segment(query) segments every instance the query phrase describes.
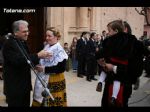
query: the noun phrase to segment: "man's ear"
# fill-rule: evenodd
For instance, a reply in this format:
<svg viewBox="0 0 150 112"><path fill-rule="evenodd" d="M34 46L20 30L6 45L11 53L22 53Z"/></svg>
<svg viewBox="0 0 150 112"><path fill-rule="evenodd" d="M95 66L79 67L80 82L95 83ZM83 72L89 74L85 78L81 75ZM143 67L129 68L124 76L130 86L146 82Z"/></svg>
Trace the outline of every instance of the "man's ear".
<svg viewBox="0 0 150 112"><path fill-rule="evenodd" d="M15 32L14 34L16 37L17 33L17 32Z"/></svg>
<svg viewBox="0 0 150 112"><path fill-rule="evenodd" d="M116 28L115 32L118 33L118 30Z"/></svg>
<svg viewBox="0 0 150 112"><path fill-rule="evenodd" d="M127 27L126 29L125 27L124 32L126 32L127 34L128 30Z"/></svg>

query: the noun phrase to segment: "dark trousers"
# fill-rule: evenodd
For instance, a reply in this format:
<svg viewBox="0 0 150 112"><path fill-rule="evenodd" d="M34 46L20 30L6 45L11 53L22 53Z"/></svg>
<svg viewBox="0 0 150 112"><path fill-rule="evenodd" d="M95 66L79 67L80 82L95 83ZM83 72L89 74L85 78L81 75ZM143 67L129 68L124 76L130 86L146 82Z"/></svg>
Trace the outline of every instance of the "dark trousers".
<svg viewBox="0 0 150 112"><path fill-rule="evenodd" d="M79 74L84 75L86 74L86 56L85 55L81 55L79 56L78 57L78 62L77 75L81 75Z"/></svg>
<svg viewBox="0 0 150 112"><path fill-rule="evenodd" d="M8 107L30 107L30 92L26 92L25 94L15 95L10 96L6 96L6 97L8 101ZM16 89L16 91L17 91L17 90Z"/></svg>
<svg viewBox="0 0 150 112"><path fill-rule="evenodd" d="M70 59L68 58L67 62L66 60L66 65L65 70L68 72L70 68Z"/></svg>
<svg viewBox="0 0 150 112"><path fill-rule="evenodd" d="M96 74L96 70L97 64L95 57L96 56L88 56L87 61L87 79L93 79Z"/></svg>
<svg viewBox="0 0 150 112"><path fill-rule="evenodd" d="M76 58L72 58L72 68L73 70L77 70L78 62Z"/></svg>

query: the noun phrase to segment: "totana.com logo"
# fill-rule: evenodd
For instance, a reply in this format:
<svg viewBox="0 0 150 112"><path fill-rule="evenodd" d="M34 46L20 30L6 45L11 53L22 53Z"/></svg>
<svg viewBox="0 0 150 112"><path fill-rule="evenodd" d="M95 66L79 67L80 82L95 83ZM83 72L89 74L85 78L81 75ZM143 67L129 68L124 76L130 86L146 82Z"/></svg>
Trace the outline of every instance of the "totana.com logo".
<svg viewBox="0 0 150 112"><path fill-rule="evenodd" d="M34 9L17 9L7 8L3 8L4 13L35 13L37 11Z"/></svg>

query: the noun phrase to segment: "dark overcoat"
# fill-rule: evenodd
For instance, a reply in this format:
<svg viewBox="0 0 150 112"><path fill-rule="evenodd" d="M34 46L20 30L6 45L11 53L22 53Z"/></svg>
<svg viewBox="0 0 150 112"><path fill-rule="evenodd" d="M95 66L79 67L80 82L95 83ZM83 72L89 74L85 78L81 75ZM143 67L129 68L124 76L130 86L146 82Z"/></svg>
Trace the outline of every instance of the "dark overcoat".
<svg viewBox="0 0 150 112"><path fill-rule="evenodd" d="M144 47L144 45L139 41L138 41L134 35L127 34L122 32L120 32L104 40L103 44L103 48L99 53L99 55L97 55L97 59L104 57L106 62L113 64L117 66L117 74L116 74L109 72L108 71L107 76L105 81L105 85L104 92L102 98L102 107L109 106L109 101L110 85L114 82L112 81L117 80L121 81L121 85L123 85L123 90L122 94L123 100L123 106L128 106L128 102L129 98L132 93L132 84L136 82L135 81L142 73L143 68L142 65L143 62L142 61L143 55L149 55L150 53L150 51ZM113 61L115 60L116 62Z"/></svg>
<svg viewBox="0 0 150 112"><path fill-rule="evenodd" d="M21 95L25 94L31 91L32 88L31 83L31 70L29 65L24 57L18 48L17 43L21 48L22 49L23 47L28 54L29 52L28 48L25 42L15 38L12 35L5 43L3 47L3 53L4 61L3 65L4 79L4 85L6 96L13 97L11 96ZM30 55L29 53L30 60L31 59L34 64L38 64L39 60L37 55L35 54Z"/></svg>

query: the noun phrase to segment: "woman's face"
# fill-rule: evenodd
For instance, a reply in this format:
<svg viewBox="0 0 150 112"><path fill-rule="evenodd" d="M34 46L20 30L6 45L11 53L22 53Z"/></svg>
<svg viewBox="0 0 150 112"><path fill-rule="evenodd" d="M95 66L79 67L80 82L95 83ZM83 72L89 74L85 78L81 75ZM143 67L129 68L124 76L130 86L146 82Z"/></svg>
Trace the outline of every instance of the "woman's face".
<svg viewBox="0 0 150 112"><path fill-rule="evenodd" d="M77 41L76 37L75 39L74 37L73 42L76 43Z"/></svg>
<svg viewBox="0 0 150 112"><path fill-rule="evenodd" d="M57 43L57 37L55 36L54 35L52 31L47 30L46 33L46 40L48 43L48 44L52 45L56 43Z"/></svg>
<svg viewBox="0 0 150 112"><path fill-rule="evenodd" d="M96 39L98 42L101 38L102 37L98 34L97 33Z"/></svg>
<svg viewBox="0 0 150 112"><path fill-rule="evenodd" d="M111 36L117 33L118 33L118 32L114 30L110 27L108 25L108 36Z"/></svg>
<svg viewBox="0 0 150 112"><path fill-rule="evenodd" d="M93 39L96 40L97 36L98 35L94 34Z"/></svg>

